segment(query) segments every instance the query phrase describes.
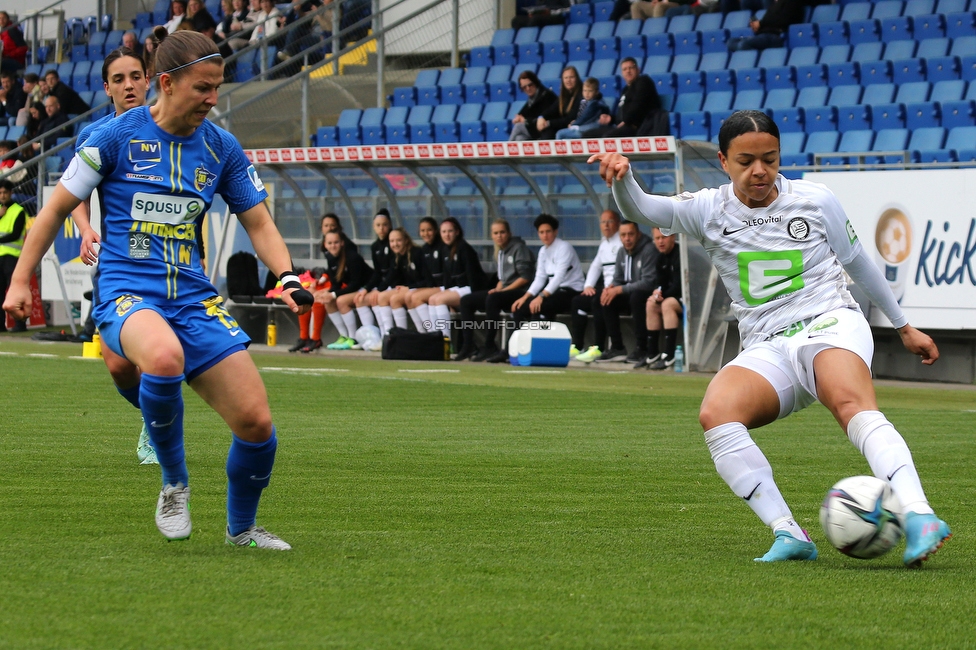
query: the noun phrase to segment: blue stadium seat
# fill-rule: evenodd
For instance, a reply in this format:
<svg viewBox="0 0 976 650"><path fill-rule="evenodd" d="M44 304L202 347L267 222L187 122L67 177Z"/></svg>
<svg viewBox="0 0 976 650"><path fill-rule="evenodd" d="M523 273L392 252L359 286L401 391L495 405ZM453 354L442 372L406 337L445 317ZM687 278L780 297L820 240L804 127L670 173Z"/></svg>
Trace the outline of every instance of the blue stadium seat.
<svg viewBox="0 0 976 650"><path fill-rule="evenodd" d="M518 63L513 66L512 73L510 80L517 83L520 75L525 71L529 71L536 74L538 69L538 64L532 63Z"/></svg>
<svg viewBox="0 0 976 650"><path fill-rule="evenodd" d="M613 31L613 35L622 38L630 36L638 35L642 26L642 22L635 20L622 20L617 22Z"/></svg>
<svg viewBox="0 0 976 650"><path fill-rule="evenodd" d="M976 35L976 13L970 12L950 13L945 16L946 24L946 36L954 39Z"/></svg>
<svg viewBox="0 0 976 650"><path fill-rule="evenodd" d="M804 146L804 153L830 153L835 152L841 134L835 130L810 131L808 127L808 137ZM809 113L807 116L807 122L809 125Z"/></svg>
<svg viewBox="0 0 976 650"><path fill-rule="evenodd" d="M730 110L733 102L734 94L732 90L723 90L721 91L710 91L706 93L702 110L711 112L714 111L723 111Z"/></svg>
<svg viewBox="0 0 976 650"><path fill-rule="evenodd" d="M827 64L844 63L850 61L851 53L852 48L848 45L830 45L824 47L821 51L818 63Z"/></svg>
<svg viewBox="0 0 976 650"><path fill-rule="evenodd" d="M418 105L428 105L433 106L440 103L440 87L435 86L416 87Z"/></svg>
<svg viewBox="0 0 976 650"><path fill-rule="evenodd" d="M570 7L569 20L570 25L577 24L587 24L593 21L593 15L592 13L593 5L588 3L584 3L580 4L575 4Z"/></svg>
<svg viewBox="0 0 976 650"><path fill-rule="evenodd" d="M671 110L677 113L681 113L691 111L697 111L701 110L704 100L704 92L685 92L687 93L678 94Z"/></svg>
<svg viewBox="0 0 976 650"><path fill-rule="evenodd" d="M793 131L781 134L780 143L781 153L787 155L799 154L803 151L803 147L807 136L805 132L799 131Z"/></svg>
<svg viewBox="0 0 976 650"><path fill-rule="evenodd" d="M892 61L893 81L896 85L906 84L912 82L920 82L924 81L926 77L924 60L915 58Z"/></svg>
<svg viewBox="0 0 976 650"><path fill-rule="evenodd" d="M623 82L621 78L615 75L612 76L598 77L599 84L599 92L605 96L613 95L617 95L623 87Z"/></svg>
<svg viewBox="0 0 976 650"><path fill-rule="evenodd" d="M709 120L710 116L708 112L696 111L681 112L678 118L679 130L679 137L688 140L707 140L709 135Z"/></svg>
<svg viewBox="0 0 976 650"><path fill-rule="evenodd" d="M898 88L894 102L907 104L912 103L925 102L929 100L929 96L931 92L931 86L928 82L922 81L917 82L910 82L895 86Z"/></svg>
<svg viewBox="0 0 976 650"><path fill-rule="evenodd" d="M705 13L699 16L695 24L694 29L703 32L714 30L722 29L723 16L719 13L714 12L710 13Z"/></svg>
<svg viewBox="0 0 976 650"><path fill-rule="evenodd" d="M567 65L574 67L577 71L581 79L585 79L588 75L589 77L588 70L589 71L591 62L588 60L578 60L570 60Z"/></svg>
<svg viewBox="0 0 976 650"><path fill-rule="evenodd" d="M467 104L459 107L454 120L460 123L466 123L480 121L484 105L479 105Z"/></svg>
<svg viewBox="0 0 976 650"><path fill-rule="evenodd" d="M327 126L325 127L319 127L316 132L315 139L316 146L323 147L332 147L339 146L338 137L338 128L333 126Z"/></svg>
<svg viewBox="0 0 976 650"><path fill-rule="evenodd" d="M494 46L492 49L492 55L494 64L497 65L501 64L514 65L517 61L517 46L513 44L507 44L509 45Z"/></svg>
<svg viewBox="0 0 976 650"><path fill-rule="evenodd" d="M847 22L829 22L818 25L817 36L816 44L822 47L826 47L834 45L847 45L849 41L849 26Z"/></svg>
<svg viewBox="0 0 976 650"><path fill-rule="evenodd" d="M810 22L816 24L821 24L839 20L841 6L837 4L824 4L815 6L812 13Z"/></svg>
<svg viewBox="0 0 976 650"><path fill-rule="evenodd" d="M842 133L841 139L836 152L845 153L857 153L870 151L874 138L875 134L873 130L868 129L864 130L854 130ZM856 156L841 158L841 164L856 164L859 162Z"/></svg>
<svg viewBox="0 0 976 650"><path fill-rule="evenodd" d="M797 67L796 72L796 84L797 88L803 88L809 86L825 85L826 81L826 66L818 64Z"/></svg>
<svg viewBox="0 0 976 650"><path fill-rule="evenodd" d="M870 17L876 19L881 20L893 17L899 17L903 15L903 10L904 4L899 0L883 0L875 2Z"/></svg>
<svg viewBox="0 0 976 650"><path fill-rule="evenodd" d="M833 87L851 85L858 85L860 73L859 70L859 64L855 62L846 62L827 65L827 76L828 86Z"/></svg>
<svg viewBox="0 0 976 650"><path fill-rule="evenodd" d="M882 53L885 46L879 42L866 42L855 45L851 54L850 60L856 62L862 63L866 61L877 61L882 59Z"/></svg>
<svg viewBox="0 0 976 650"><path fill-rule="evenodd" d="M854 45L866 42L880 41L880 25L877 21L871 20L860 20L849 23L849 44Z"/></svg>
<svg viewBox="0 0 976 650"><path fill-rule="evenodd" d="M969 3L969 0L937 0L934 13L949 15L947 14L957 13L965 11Z"/></svg>
<svg viewBox="0 0 976 650"><path fill-rule="evenodd" d="M699 64L699 69L706 71L726 70L729 57L728 51L724 51L719 52L709 52L703 54Z"/></svg>
<svg viewBox="0 0 976 650"><path fill-rule="evenodd" d="M735 84L737 91L763 89L764 87L764 70L760 68L735 69Z"/></svg>
<svg viewBox="0 0 976 650"><path fill-rule="evenodd" d="M872 128L877 131L884 129L902 129L905 125L905 117L904 106L899 103L891 103L889 104L876 104L872 105Z"/></svg>
<svg viewBox="0 0 976 650"><path fill-rule="evenodd" d="M462 83L462 79L465 71L460 68L450 68L441 71L440 75L437 80L436 85L443 86L454 85L458 85ZM429 84L416 83L415 85L420 86Z"/></svg>
<svg viewBox="0 0 976 650"><path fill-rule="evenodd" d="M563 40L564 25L553 24L555 25L547 25L541 28L537 40L541 43L545 43Z"/></svg>
<svg viewBox="0 0 976 650"><path fill-rule="evenodd" d="M357 145L361 144L361 132L359 124L363 111L359 109L346 109L341 112L337 122L339 144L343 146Z"/></svg>
<svg viewBox="0 0 976 650"><path fill-rule="evenodd" d="M859 105L841 106L837 107L837 130L843 133L853 130L871 130L871 106L860 104Z"/></svg>
<svg viewBox="0 0 976 650"><path fill-rule="evenodd" d="M881 41L886 42L913 38L913 22L910 17L900 16L901 17L887 18L881 21Z"/></svg>
<svg viewBox="0 0 976 650"><path fill-rule="evenodd" d="M957 101L947 101L939 103L939 107L941 118L941 124L944 128L951 129L955 127L965 127L976 126L976 102L969 100L959 100Z"/></svg>
<svg viewBox="0 0 976 650"><path fill-rule="evenodd" d="M885 45L884 59L891 61L913 58L918 44L913 40L901 40L889 42Z"/></svg>
<svg viewBox="0 0 976 650"><path fill-rule="evenodd" d="M567 42L568 56L570 59L579 58L593 58L593 41L590 39L582 39Z"/></svg>
<svg viewBox="0 0 976 650"><path fill-rule="evenodd" d="M386 110L386 113L383 119L383 125L388 127L390 126L406 124L410 109L407 107L393 107Z"/></svg>
<svg viewBox="0 0 976 650"><path fill-rule="evenodd" d="M609 59L616 60L620 54L620 39L616 37L611 36L606 38L593 39L594 45L594 58L599 59Z"/></svg>
<svg viewBox="0 0 976 650"><path fill-rule="evenodd" d="M871 150L874 152L897 152L906 150L909 137L909 131L904 128L889 128L877 131L876 137ZM876 164L881 163L898 163L906 161L905 156L894 155L878 156L869 161Z"/></svg>
<svg viewBox="0 0 976 650"><path fill-rule="evenodd" d="M739 90L736 94L733 104L732 109L737 110L758 109L762 107L765 93L762 89L753 89L749 90Z"/></svg>
<svg viewBox="0 0 976 650"><path fill-rule="evenodd" d="M901 15L910 16L914 18L923 15L930 15L933 13L935 6L935 0L907 0L907 1Z"/></svg>
<svg viewBox="0 0 976 650"><path fill-rule="evenodd" d="M493 47L512 44L516 34L516 30L514 29L504 28L506 29L498 29L494 31L490 45Z"/></svg>
<svg viewBox="0 0 976 650"><path fill-rule="evenodd" d="M710 114L710 134L714 142L717 137L720 129L725 120L733 114L732 109L727 111L712 111Z"/></svg>
<svg viewBox="0 0 976 650"><path fill-rule="evenodd" d="M465 103L464 88L459 84L455 85L440 86L440 103L458 105Z"/></svg>
<svg viewBox="0 0 976 650"><path fill-rule="evenodd" d="M613 36L617 23L606 21L598 21L591 25L590 30L587 37L594 40L605 38Z"/></svg>
<svg viewBox="0 0 976 650"><path fill-rule="evenodd" d="M369 108L364 110L359 124L361 131L362 144L368 145L385 144L385 128L383 124L386 112L385 108Z"/></svg>
<svg viewBox="0 0 976 650"><path fill-rule="evenodd" d="M579 40L587 38L592 24L586 23L588 24L571 24L566 27L563 36L563 41L568 41Z"/></svg>
<svg viewBox="0 0 976 650"><path fill-rule="evenodd" d="M696 18L693 14L684 14L682 15L676 15L669 20L667 30L672 33L686 32L693 31Z"/></svg>
<svg viewBox="0 0 976 650"><path fill-rule="evenodd" d="M945 36L945 30L946 26L945 17L940 14L931 14L914 16L913 21L914 26L913 33L914 37L919 40L923 40L933 38L941 38Z"/></svg>
<svg viewBox="0 0 976 650"><path fill-rule="evenodd" d="M662 17L660 18L651 18L644 20L640 32L640 33L646 36L662 33L666 31L667 24L668 22L666 18Z"/></svg>
<svg viewBox="0 0 976 650"><path fill-rule="evenodd" d="M524 63L529 62L537 64L543 62L543 44L538 42L532 42L530 43L519 43L517 46L517 57L518 61Z"/></svg>
<svg viewBox="0 0 976 650"><path fill-rule="evenodd" d="M890 103L894 101L896 89L894 84L888 82L886 83L876 83L865 85L861 101L869 105Z"/></svg>
<svg viewBox="0 0 976 650"><path fill-rule="evenodd" d="M690 92L703 93L705 89L705 76L704 72L698 71L686 72L677 73L676 80L676 90L679 95Z"/></svg>
<svg viewBox="0 0 976 650"><path fill-rule="evenodd" d="M674 33L674 51L676 55L691 54L700 55L701 51L701 33L694 31L680 32Z"/></svg>
<svg viewBox="0 0 976 650"><path fill-rule="evenodd" d="M945 57L933 57L926 60L926 80L934 83L945 80L959 80L961 73L961 67L960 60L956 57L950 55Z"/></svg>
<svg viewBox="0 0 976 650"><path fill-rule="evenodd" d="M699 67L698 65L700 57L698 54L693 54L688 53L684 54L679 54L673 57L671 64L670 71L676 73L681 73L685 72L698 71Z"/></svg>
<svg viewBox="0 0 976 650"><path fill-rule="evenodd" d="M796 99L796 90L792 88L774 88L767 93L765 102L763 108L781 109L784 108L792 108ZM704 101L708 102L707 97Z"/></svg>
<svg viewBox="0 0 976 650"><path fill-rule="evenodd" d="M829 89L825 86L811 86L805 88L799 89L797 97L795 101L795 106L807 109L810 108L826 106L827 102Z"/></svg>
<svg viewBox="0 0 976 650"><path fill-rule="evenodd" d="M87 49L88 59L92 60L104 58L105 54L105 45L107 34L108 33L99 31L89 35Z"/></svg>
<svg viewBox="0 0 976 650"><path fill-rule="evenodd" d="M959 59L960 63L959 76L960 78L969 82L976 80L976 55L963 57Z"/></svg>
<svg viewBox="0 0 976 650"><path fill-rule="evenodd" d="M672 33L660 33L658 34L651 34L646 36L647 48L648 56L663 55L672 56L674 53L674 38Z"/></svg>
<svg viewBox="0 0 976 650"><path fill-rule="evenodd" d="M791 48L810 46L816 46L818 43L818 25L807 23L801 23L788 26L788 41ZM726 25L726 29L733 29L728 27Z"/></svg>
<svg viewBox="0 0 976 650"><path fill-rule="evenodd" d="M534 43L539 42L539 27L523 27L518 29L512 42L514 44L518 45L526 43Z"/></svg>
<svg viewBox="0 0 976 650"><path fill-rule="evenodd" d="M864 62L860 64L860 76L862 85L867 86L871 84L882 83L890 83L892 80L892 65L890 61L884 60L872 62Z"/></svg>
<svg viewBox="0 0 976 650"><path fill-rule="evenodd" d="M489 67L494 63L493 54L493 48L489 47L475 47L471 49L468 58L468 62L470 66Z"/></svg>
<svg viewBox="0 0 976 650"><path fill-rule="evenodd" d="M642 72L649 75L666 73L670 71L672 57L663 55L645 57L643 68L641 68Z"/></svg>
<svg viewBox="0 0 976 650"><path fill-rule="evenodd" d="M976 36L955 37L953 40L950 52L951 55L959 57L963 57L976 55Z"/></svg>
<svg viewBox="0 0 976 650"><path fill-rule="evenodd" d="M754 50L739 50L731 53L728 63L728 68L735 70L753 68L757 67L758 56L758 52Z"/></svg>
<svg viewBox="0 0 976 650"><path fill-rule="evenodd" d="M768 111L772 120L776 123L781 133L792 132L803 132L804 109L800 108L791 107L787 108L773 108Z"/></svg>
<svg viewBox="0 0 976 650"><path fill-rule="evenodd" d="M737 10L726 14L722 27L729 30L742 29L748 29L752 13L746 10Z"/></svg>
<svg viewBox="0 0 976 650"><path fill-rule="evenodd" d="M492 66L488 71L485 80L487 83L506 82L511 80L513 65L501 64Z"/></svg>
<svg viewBox="0 0 976 650"><path fill-rule="evenodd" d="M593 10L594 20L596 23L609 21L614 6L614 2L599 2L594 4L594 12Z"/></svg>
<svg viewBox="0 0 976 650"><path fill-rule="evenodd" d="M862 86L856 85L845 85L835 87L830 90L830 99L824 105L839 106L847 106L861 103Z"/></svg>
<svg viewBox="0 0 976 650"><path fill-rule="evenodd" d="M947 55L951 44L950 39L944 37L942 38L930 38L920 41L917 49L914 57L928 59L935 57L943 57Z"/></svg>
<svg viewBox="0 0 976 650"><path fill-rule="evenodd" d="M508 119L509 104L506 102L490 102L484 106L481 116L481 119L487 122L492 121L503 121Z"/></svg>
<svg viewBox="0 0 976 650"><path fill-rule="evenodd" d="M733 71L726 69L710 70L705 73L705 88L708 93L723 91L732 91L734 88L734 82Z"/></svg>
<svg viewBox="0 0 976 650"><path fill-rule="evenodd" d="M840 19L849 22L863 20L869 18L872 10L872 4L869 2L852 2L843 6Z"/></svg>
<svg viewBox="0 0 976 650"><path fill-rule="evenodd" d="M436 86L440 76L440 71L435 69L425 69L419 71L415 80L414 86Z"/></svg>
<svg viewBox="0 0 976 650"><path fill-rule="evenodd" d="M543 62L565 62L568 58L568 47L566 42L562 41L555 41L551 42L543 43Z"/></svg>
<svg viewBox="0 0 976 650"><path fill-rule="evenodd" d="M598 59L592 63L588 75L599 78L615 75L617 71L617 65L615 60L603 59Z"/></svg>
<svg viewBox="0 0 976 650"><path fill-rule="evenodd" d="M962 80L944 80L933 83L932 92L929 98L930 101L943 102L957 101L962 100L965 94L967 83Z"/></svg>
<svg viewBox="0 0 976 650"><path fill-rule="evenodd" d="M767 91L775 89L789 88L791 89L795 87L795 69L790 66L782 66L780 67L772 67L766 68L764 86Z"/></svg>
<svg viewBox="0 0 976 650"><path fill-rule="evenodd" d="M488 67L478 67L472 66L465 69L462 77L459 83L465 85L477 83L485 83L487 79Z"/></svg>
<svg viewBox="0 0 976 650"><path fill-rule="evenodd" d="M621 58L628 57L633 57L639 60L644 58L647 53L646 37L639 34L620 37L620 54ZM624 21L620 24L625 24L638 21Z"/></svg>
<svg viewBox="0 0 976 650"><path fill-rule="evenodd" d="M938 159L940 155L933 153L942 149L946 138L946 130L941 127L926 127L913 130L909 127L912 132L908 146L908 148L912 153L912 159L916 162L929 162Z"/></svg>
<svg viewBox="0 0 976 650"><path fill-rule="evenodd" d="M757 67L767 68L778 67L787 65L787 59L789 56L789 50L785 47L781 48L767 48L761 51Z"/></svg>
<svg viewBox="0 0 976 650"><path fill-rule="evenodd" d="M824 106L822 107L815 107L805 108L805 118L804 123L806 132L811 133L823 131L837 132L837 108L833 106Z"/></svg>
<svg viewBox="0 0 976 650"><path fill-rule="evenodd" d="M787 64L796 67L816 64L820 51L817 46L804 46L791 48Z"/></svg>
<svg viewBox="0 0 976 650"><path fill-rule="evenodd" d="M910 130L939 126L941 122L940 108L938 104L933 102L921 102L917 103L909 103L905 104L906 127Z"/></svg>
<svg viewBox="0 0 976 650"><path fill-rule="evenodd" d="M947 149L951 149L959 152L965 150L976 150L976 126L970 125L965 126L956 126L949 128L947 137L944 146ZM965 160L972 160L968 156ZM959 160L964 160L960 155Z"/></svg>
<svg viewBox="0 0 976 650"><path fill-rule="evenodd" d="M676 76L672 73L661 73L649 75L652 80L659 95L672 95L676 94Z"/></svg>
<svg viewBox="0 0 976 650"><path fill-rule="evenodd" d="M703 54L717 52L723 52L727 54L727 42L730 34L722 28L717 30L701 31L701 50Z"/></svg>

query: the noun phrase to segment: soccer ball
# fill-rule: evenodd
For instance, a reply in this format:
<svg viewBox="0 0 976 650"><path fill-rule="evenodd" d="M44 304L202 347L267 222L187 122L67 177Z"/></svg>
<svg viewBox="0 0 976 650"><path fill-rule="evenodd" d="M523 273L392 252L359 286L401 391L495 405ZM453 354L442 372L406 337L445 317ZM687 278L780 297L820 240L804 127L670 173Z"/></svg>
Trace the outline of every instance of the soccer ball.
<svg viewBox="0 0 976 650"><path fill-rule="evenodd" d="M820 521L828 541L843 554L859 559L870 559L882 556L898 544L903 534L901 519L901 505L887 482L871 476L856 476L843 479L833 486L824 499L820 512Z"/></svg>

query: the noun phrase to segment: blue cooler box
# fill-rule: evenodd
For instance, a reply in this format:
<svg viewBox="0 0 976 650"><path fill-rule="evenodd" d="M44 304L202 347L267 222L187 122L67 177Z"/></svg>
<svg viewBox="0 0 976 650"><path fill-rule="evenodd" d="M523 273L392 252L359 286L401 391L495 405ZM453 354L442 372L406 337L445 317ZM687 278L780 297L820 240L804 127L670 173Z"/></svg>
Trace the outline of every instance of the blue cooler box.
<svg viewBox="0 0 976 650"><path fill-rule="evenodd" d="M510 361L513 366L533 366L566 367L570 359L571 338L568 327L560 322L535 321L523 324L522 329L515 331L509 340L508 348Z"/></svg>

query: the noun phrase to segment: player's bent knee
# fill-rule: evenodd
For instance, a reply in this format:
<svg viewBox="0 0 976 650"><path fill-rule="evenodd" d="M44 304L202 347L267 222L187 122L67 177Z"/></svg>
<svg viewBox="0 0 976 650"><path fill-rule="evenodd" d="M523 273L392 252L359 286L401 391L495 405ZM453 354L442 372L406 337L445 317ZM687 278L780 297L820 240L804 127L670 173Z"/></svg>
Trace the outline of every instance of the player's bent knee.
<svg viewBox="0 0 976 650"><path fill-rule="evenodd" d="M271 437L272 429L272 420L270 411L266 403L239 412L232 427L235 435L246 441L259 443L267 440Z"/></svg>
<svg viewBox="0 0 976 650"><path fill-rule="evenodd" d="M142 371L161 376L176 376L182 374L184 369L184 358L182 350L174 350L162 346L145 353L139 364Z"/></svg>

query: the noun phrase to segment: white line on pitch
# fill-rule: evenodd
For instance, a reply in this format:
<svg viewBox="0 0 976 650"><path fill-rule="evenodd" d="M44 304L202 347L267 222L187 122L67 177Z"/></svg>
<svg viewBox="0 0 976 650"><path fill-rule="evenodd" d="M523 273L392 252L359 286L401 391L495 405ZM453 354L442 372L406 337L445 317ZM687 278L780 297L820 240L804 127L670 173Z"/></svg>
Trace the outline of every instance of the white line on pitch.
<svg viewBox="0 0 976 650"><path fill-rule="evenodd" d="M458 369L398 369L398 372L409 373L458 373L461 371Z"/></svg>
<svg viewBox="0 0 976 650"><path fill-rule="evenodd" d="M565 371L561 370L507 370L503 373L510 374L565 374Z"/></svg>

